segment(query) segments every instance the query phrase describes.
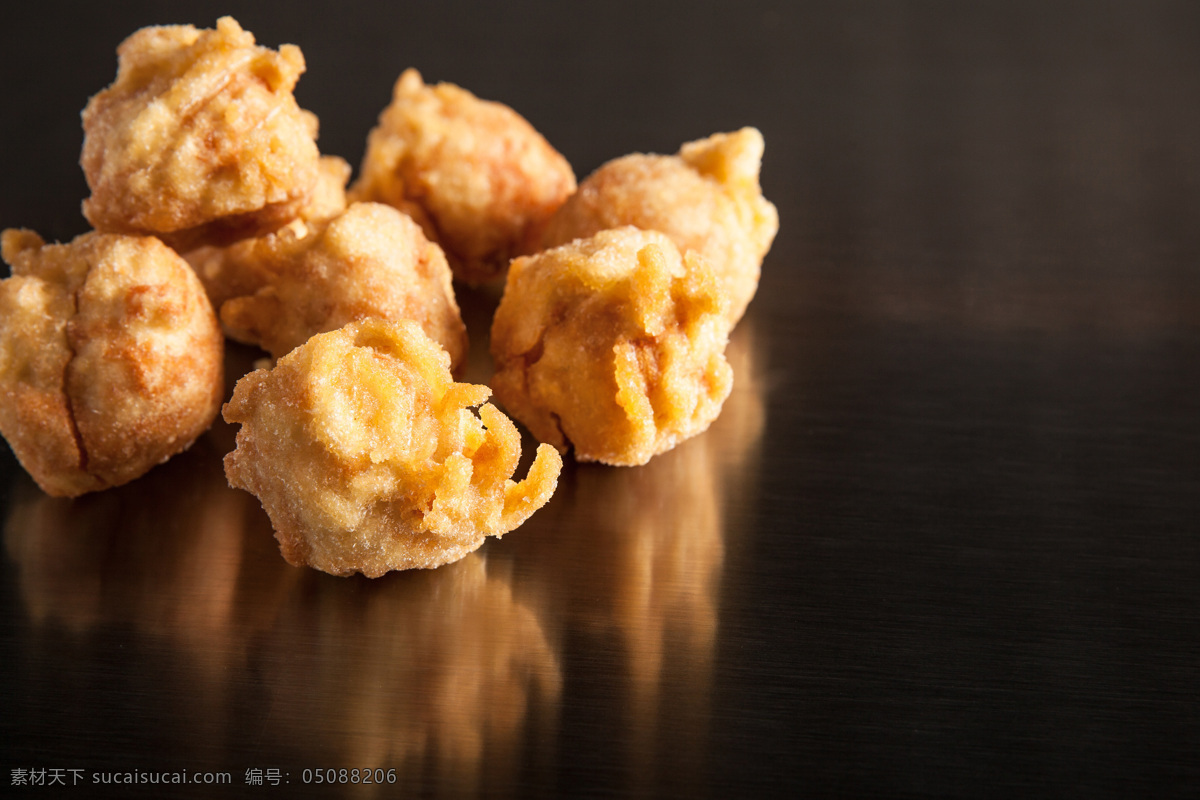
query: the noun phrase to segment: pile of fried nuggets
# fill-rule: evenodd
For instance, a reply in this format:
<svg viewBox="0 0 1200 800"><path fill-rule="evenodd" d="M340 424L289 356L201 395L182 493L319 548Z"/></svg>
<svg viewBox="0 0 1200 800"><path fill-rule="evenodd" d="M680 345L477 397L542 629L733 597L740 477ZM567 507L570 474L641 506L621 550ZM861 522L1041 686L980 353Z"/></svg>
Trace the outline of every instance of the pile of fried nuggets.
<svg viewBox="0 0 1200 800"><path fill-rule="evenodd" d="M286 560L340 575L440 566L519 526L553 494L566 450L579 460L636 466L705 430L718 414L734 379L723 354L729 334L756 291L761 262L778 228L777 213L758 188L763 139L752 127L685 144L675 156L633 154L605 164L577 187L570 164L515 111L451 85L426 86L415 69L402 73L369 141L358 179L347 191L349 164L317 151L317 118L299 107L291 93L305 65L298 47L265 48L227 16L212 30L173 26L140 29L120 45L116 82L92 98L82 114L85 136L81 161L91 193L82 210L95 229L67 244L47 245L31 230L6 230L1 245L13 276L0 282L0 432L44 492L71 497L125 483L186 448L210 426L222 402L224 337L263 347L277 361L240 379L224 409L225 420L242 425L224 466L229 483L257 495L270 517ZM507 280L490 332L496 397L541 443L525 480L513 482L521 441L515 425L487 400L492 389L452 379L467 353L467 334L455 298L451 277L472 285Z"/></svg>

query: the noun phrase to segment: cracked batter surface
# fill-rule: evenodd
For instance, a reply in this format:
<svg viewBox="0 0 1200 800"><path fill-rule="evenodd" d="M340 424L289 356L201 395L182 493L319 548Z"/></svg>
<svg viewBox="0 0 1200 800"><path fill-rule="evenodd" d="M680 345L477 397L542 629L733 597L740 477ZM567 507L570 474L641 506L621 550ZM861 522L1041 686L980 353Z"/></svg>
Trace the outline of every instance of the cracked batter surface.
<svg viewBox="0 0 1200 800"><path fill-rule="evenodd" d="M683 251L693 250L704 256L714 270L722 290L729 296L728 319L736 324L756 292L762 262L779 227L777 210L762 194L758 181L765 141L755 128L744 128L736 132L715 134L705 139L684 144L677 155L631 154L604 164L581 183L578 190L551 219L541 241L544 247L553 247L609 229L626 225L663 232Z"/></svg>
<svg viewBox="0 0 1200 800"><path fill-rule="evenodd" d="M391 570L434 567L457 560L481 546L487 535L499 536L517 527L553 495L562 461L553 447L541 446L525 480L511 480L520 456L520 437L514 424L489 403L472 412L491 394L487 387L453 382L448 355L412 321L390 322L375 318L356 322L336 331L319 334L278 361L272 370L256 370L239 381L223 413L228 422L241 424L236 449L225 458L226 473L231 485L257 495L271 519L284 557L292 564L309 566L336 575L362 574L375 578Z"/></svg>
<svg viewBox="0 0 1200 800"><path fill-rule="evenodd" d="M728 336L727 300L705 260L690 251L684 257L663 233L626 227L599 232L595 236L513 261L492 328L491 349L497 367L492 383L499 401L540 440L563 450L573 445L577 460L636 466L705 430L717 416L732 387L732 372L723 355Z"/></svg>
<svg viewBox="0 0 1200 800"><path fill-rule="evenodd" d="M267 275L255 254L261 246L258 237L244 239L227 246L202 246L188 251L183 255L199 277L215 309L219 310L224 302L233 298L253 294L267 283ZM316 188L308 203L301 209L297 218L284 227L300 238L306 236L312 224L327 222L345 211L347 207L345 187L352 169L346 161L336 156L322 156L319 163L319 175ZM284 228L272 233L282 233Z"/></svg>
<svg viewBox="0 0 1200 800"><path fill-rule="evenodd" d="M263 47L231 17L222 17L212 31L185 25L142 28L118 46L118 74L113 84L91 98L83 112L84 141L81 162L92 195L83 204L83 213L99 232L156 234L180 251L207 243L222 243L271 230L293 219L310 197L318 178L317 118L297 106L292 91L306 64L299 48L286 44L276 51Z"/></svg>
<svg viewBox="0 0 1200 800"><path fill-rule="evenodd" d="M9 229L2 234L2 255L12 267L13 276L0 282L0 430L24 467L48 495L73 496L129 482L188 446L212 423L223 396L223 337L205 292L186 262L156 238L88 233L67 244L47 245L32 231Z"/></svg>

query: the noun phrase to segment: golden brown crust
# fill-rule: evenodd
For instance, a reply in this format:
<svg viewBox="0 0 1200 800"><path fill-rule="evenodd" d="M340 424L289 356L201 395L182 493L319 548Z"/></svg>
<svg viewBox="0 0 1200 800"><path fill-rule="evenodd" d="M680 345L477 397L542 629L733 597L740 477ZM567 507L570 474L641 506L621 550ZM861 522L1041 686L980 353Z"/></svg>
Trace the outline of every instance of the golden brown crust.
<svg viewBox="0 0 1200 800"><path fill-rule="evenodd" d="M319 160L318 169L318 178L314 191L306 204L300 210L298 219L305 222L325 221L337 216L347 209L348 203L346 189L352 170L350 164L338 156L322 155Z"/></svg>
<svg viewBox="0 0 1200 800"><path fill-rule="evenodd" d="M450 353L453 366L461 363L467 354L467 335L454 294L449 266L439 246L427 240L417 223L393 208L379 203L355 203L332 219L294 224L262 238L245 241L219 251L208 248L203 260L193 259L210 290L210 296L221 300L218 313L229 337L262 347L279 358L315 334L336 329L354 320L376 317L392 320L412 320Z"/></svg>
<svg viewBox="0 0 1200 800"><path fill-rule="evenodd" d="M482 100L452 84L425 85L418 71L409 68L396 81L391 104L381 113L378 126L370 132L359 179L351 190L355 199L385 202L413 216L445 250L456 277L475 285L500 278L511 257L532 250L546 221L576 188L574 174L568 162L522 117L504 104Z"/></svg>
<svg viewBox="0 0 1200 800"><path fill-rule="evenodd" d="M729 133L719 133L702 140L685 143L676 156L633 154L608 162L583 181L576 192L551 219L541 240L544 247L553 247L609 229L626 225L663 232L683 251L695 250L709 262L730 299L728 315L731 324L739 321L757 288L762 259L769 249L779 225L776 208L762 196L758 180L764 146L761 133L752 127Z"/></svg>
<svg viewBox="0 0 1200 800"><path fill-rule="evenodd" d="M373 318L316 336L278 361L273 370L257 370L239 381L223 413L228 422L241 424L236 449L225 458L229 482L258 496L271 519L286 560L342 576L358 572L373 578L395 569L430 568L453 561L478 548L488 535L499 536L516 527L551 497L562 462L553 448L541 447L525 481L511 481L521 450L516 427L489 403L476 416L469 408L484 402L490 393L487 387L452 382L448 355L410 320L396 323Z"/></svg>
<svg viewBox="0 0 1200 800"><path fill-rule="evenodd" d="M318 176L317 123L315 116L299 108L291 92L304 68L304 58L296 46L285 45L277 52L261 46L230 17L222 17L214 30L199 30L190 25L143 28L130 36L118 47L119 71L113 84L90 99L82 115L85 137L81 161L92 195L83 204L83 213L98 231L156 234L181 251L206 243L224 243L277 228L295 217L309 200Z"/></svg>
<svg viewBox="0 0 1200 800"><path fill-rule="evenodd" d="M252 237L224 247L204 246L185 252L184 256L202 282L214 308L218 310L226 300L252 294L266 284L268 276L261 267L255 254L260 246ZM321 156L319 164L319 176L317 186L308 203L301 209L297 219L288 224L293 233L301 237L307 234L311 223L326 222L346 211L347 201L345 188L351 172L350 165L338 156Z"/></svg>
<svg viewBox="0 0 1200 800"><path fill-rule="evenodd" d="M46 245L31 231L8 230L3 233L3 258L13 266L13 276L0 283L0 429L25 468L49 495L70 496L126 483L190 445L211 423L221 402L223 341L214 313L197 279L181 258L155 238L89 233L66 245Z"/></svg>
<svg viewBox="0 0 1200 800"><path fill-rule="evenodd" d="M599 232L596 236L513 261L493 325L491 346L497 369L492 384L505 408L528 427L537 438L564 450L571 444L578 460L623 465L638 465L709 427L732 387L732 376L723 354L729 330L726 301L707 265L694 252L681 259L677 248L661 233L628 227Z"/></svg>

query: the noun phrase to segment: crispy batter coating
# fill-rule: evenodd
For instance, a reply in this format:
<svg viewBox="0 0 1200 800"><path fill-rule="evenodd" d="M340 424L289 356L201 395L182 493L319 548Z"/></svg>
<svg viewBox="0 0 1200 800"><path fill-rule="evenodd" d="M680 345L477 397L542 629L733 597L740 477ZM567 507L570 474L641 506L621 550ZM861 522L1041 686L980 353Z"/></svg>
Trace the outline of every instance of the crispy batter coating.
<svg viewBox="0 0 1200 800"><path fill-rule="evenodd" d="M215 294L242 292L223 301L218 313L229 337L262 347L278 358L308 340L314 334L333 330L355 320L371 317L412 320L450 353L452 364L458 366L467 353L467 334L454 296L450 270L440 248L427 240L419 226L394 208L379 203L355 203L331 220L288 226L273 234L236 244L208 262L220 264L214 274L223 281Z"/></svg>
<svg viewBox="0 0 1200 800"><path fill-rule="evenodd" d="M574 173L566 160L522 117L504 104L482 100L452 84L425 85L418 71L409 68L396 81L391 104L381 113L378 126L370 132L359 179L351 190L354 198L388 203L412 215L445 250L456 277L474 285L500 278L511 257L535 249L543 225L576 188Z"/></svg>
<svg viewBox="0 0 1200 800"><path fill-rule="evenodd" d="M292 91L305 66L300 49L286 44L277 52L263 47L231 17L222 17L214 30L199 30L189 25L142 28L118 46L119 67L115 83L91 98L83 112L84 142L81 161L92 195L83 203L83 213L98 231L156 234L180 251L205 243L222 243L271 230L293 219L312 194L318 175L317 119L297 106Z"/></svg>
<svg viewBox="0 0 1200 800"><path fill-rule="evenodd" d="M267 283L267 273L259 267L255 252L259 246L253 237L223 247L207 245L188 251L183 255L199 277L215 309L219 309L224 302L233 298L252 294ZM352 168L345 160L335 156L321 156L319 164L318 183L309 202L301 209L297 218L287 225L301 238L309 232L308 223L326 222L344 212L348 208L345 189Z"/></svg>
<svg viewBox="0 0 1200 800"><path fill-rule="evenodd" d="M551 447L541 446L525 480L511 481L521 451L517 428L491 404L481 406L478 418L470 409L490 396L488 387L452 382L448 355L412 321L393 323L373 317L315 337L280 360L272 370L257 370L239 381L224 411L226 421L241 424L236 449L225 458L226 474L231 484L257 495L271 519L285 559L338 575L361 573L374 578L390 570L434 567L457 560L480 546L488 535L500 536L516 527L548 500L556 486L562 460Z"/></svg>
<svg viewBox="0 0 1200 800"><path fill-rule="evenodd" d="M0 282L0 429L24 467L48 495L73 496L129 482L188 446L212 423L223 396L223 337L202 286L182 259L154 237L88 233L65 245L47 245L32 231L6 230L2 239L3 258L13 267L13 276Z"/></svg>
<svg viewBox="0 0 1200 800"><path fill-rule="evenodd" d="M338 156L321 155L318 165L318 179L312 195L307 203L299 210L298 219L303 222L323 221L333 218L345 210L348 204L346 189L352 170L350 164Z"/></svg>
<svg viewBox="0 0 1200 800"><path fill-rule="evenodd" d="M709 266L694 252L683 257L666 235L629 226L603 232L511 263L505 291L493 321L491 347L497 370L492 383L499 401L539 439L563 450L573 444L577 460L636 466L703 431L715 419L732 387L732 373L723 355L729 331L726 301Z"/></svg>
<svg viewBox="0 0 1200 800"><path fill-rule="evenodd" d="M769 249L779 225L776 208L762 196L759 179L764 143L761 133L752 127L729 133L719 133L702 140L685 143L676 156L633 154L610 161L584 180L577 191L551 219L541 242L547 248L594 235L599 231L626 225L666 233L682 251L696 250L712 265L724 291L730 296L728 319L735 324L742 316L757 288L762 260Z"/></svg>

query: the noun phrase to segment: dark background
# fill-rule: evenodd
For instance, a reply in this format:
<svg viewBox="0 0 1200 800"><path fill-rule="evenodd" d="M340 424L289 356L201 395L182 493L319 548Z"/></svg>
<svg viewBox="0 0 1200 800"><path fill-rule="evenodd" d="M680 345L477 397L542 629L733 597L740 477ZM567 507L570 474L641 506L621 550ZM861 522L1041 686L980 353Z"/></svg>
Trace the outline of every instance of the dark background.
<svg viewBox="0 0 1200 800"><path fill-rule="evenodd" d="M231 771L229 796L296 795L304 768L392 767L407 795L682 796L1196 796L1200 791L1200 12L1195 3L291 3L135 3L68 7L39 1L8 10L0 36L0 222L64 241L82 232L79 110L115 73L115 45L140 25L189 22L206 27L230 12L264 44L299 43L309 64L296 96L321 118L320 148L355 163L394 80L407 65L515 107L571 161L580 179L607 159L634 151L674 152L681 142L752 124L766 136L762 184L782 220L755 302L730 343L738 388L712 431L635 471L569 465L553 501L521 528L456 567L377 580L341 580L283 565L257 504L224 485L218 462L233 434L220 425L190 452L127 487L73 503L46 500L5 451L1 784L14 768ZM459 296L479 355L494 297L465 291ZM246 787L247 768L279 768L289 787Z"/></svg>

